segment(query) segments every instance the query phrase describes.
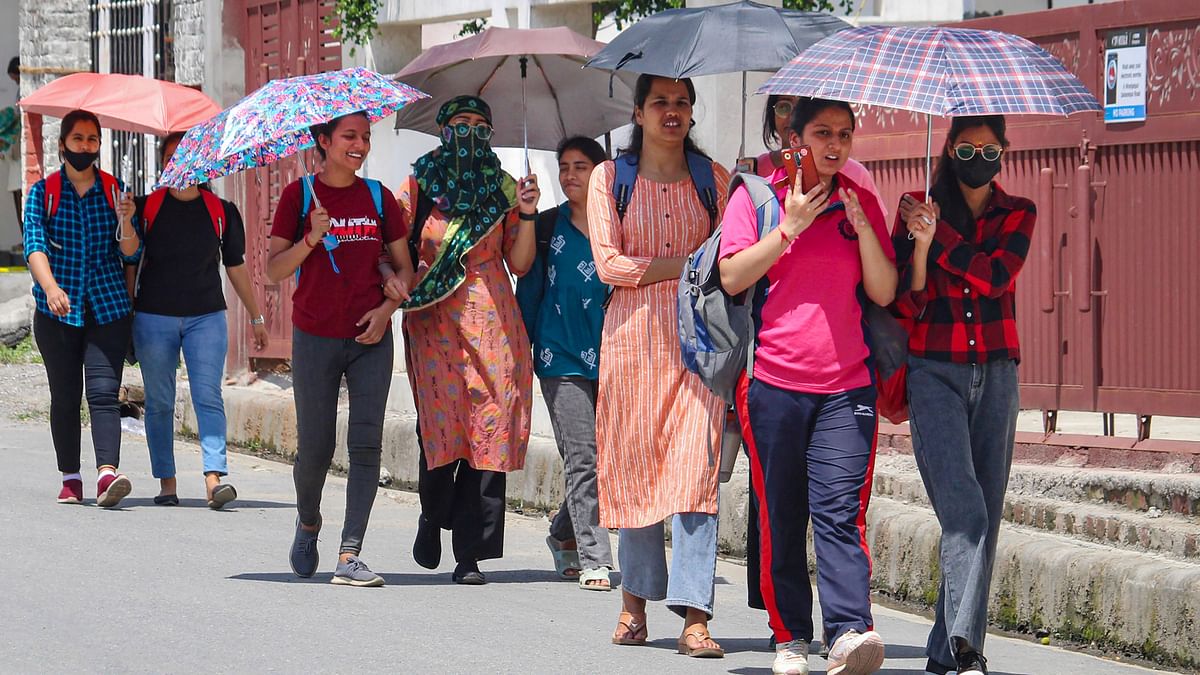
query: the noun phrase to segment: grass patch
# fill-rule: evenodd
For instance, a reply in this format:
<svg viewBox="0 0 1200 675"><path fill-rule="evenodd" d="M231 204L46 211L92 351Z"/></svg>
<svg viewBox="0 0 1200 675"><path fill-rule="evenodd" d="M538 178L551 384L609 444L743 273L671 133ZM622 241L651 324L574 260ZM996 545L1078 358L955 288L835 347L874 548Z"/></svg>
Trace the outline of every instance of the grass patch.
<svg viewBox="0 0 1200 675"><path fill-rule="evenodd" d="M39 364L43 363L41 355L34 350L33 344L31 336L27 336L15 346L10 348L0 345L0 365Z"/></svg>

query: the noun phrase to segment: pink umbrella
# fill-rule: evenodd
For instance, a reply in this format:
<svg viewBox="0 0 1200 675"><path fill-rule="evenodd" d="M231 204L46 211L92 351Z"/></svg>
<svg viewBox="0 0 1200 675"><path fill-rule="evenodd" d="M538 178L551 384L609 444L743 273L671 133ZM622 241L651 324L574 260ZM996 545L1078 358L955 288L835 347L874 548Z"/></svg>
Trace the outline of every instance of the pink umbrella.
<svg viewBox="0 0 1200 675"><path fill-rule="evenodd" d="M492 144L499 147L518 147L553 150L564 137L578 134L594 138L630 122L636 73L618 73L612 82L613 96L609 97L610 73L581 67L606 45L562 27L538 29L489 28L477 35L427 49L394 77L431 95L431 101L410 106L398 112L396 126L437 135L439 131L434 118L442 103L461 94L477 95L488 102L493 112L495 132Z"/></svg>
<svg viewBox="0 0 1200 675"><path fill-rule="evenodd" d="M179 84L135 75L88 73L77 73L52 81L18 102L22 112L60 117L75 109L83 109L95 113L103 127L118 130L159 135L183 131L216 115L222 110L211 98L199 91Z"/></svg>

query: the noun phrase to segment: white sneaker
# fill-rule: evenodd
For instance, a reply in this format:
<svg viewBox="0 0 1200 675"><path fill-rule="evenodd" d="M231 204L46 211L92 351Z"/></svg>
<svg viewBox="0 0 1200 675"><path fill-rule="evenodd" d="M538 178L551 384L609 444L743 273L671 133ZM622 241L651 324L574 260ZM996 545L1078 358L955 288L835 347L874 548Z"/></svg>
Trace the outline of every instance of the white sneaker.
<svg viewBox="0 0 1200 675"><path fill-rule="evenodd" d="M772 669L773 675L808 675L809 671L808 658L809 645L807 640L794 640L776 646L776 655Z"/></svg>
<svg viewBox="0 0 1200 675"><path fill-rule="evenodd" d="M880 669L884 660L884 644L880 635L873 630L860 634L856 631L850 630L840 636L829 650L827 675L867 675Z"/></svg>

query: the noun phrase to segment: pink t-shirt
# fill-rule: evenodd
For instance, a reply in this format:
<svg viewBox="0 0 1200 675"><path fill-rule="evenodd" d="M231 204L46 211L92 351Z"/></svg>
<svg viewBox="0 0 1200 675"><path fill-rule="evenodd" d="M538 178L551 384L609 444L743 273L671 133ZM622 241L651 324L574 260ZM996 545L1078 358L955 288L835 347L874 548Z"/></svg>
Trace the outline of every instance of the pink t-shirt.
<svg viewBox="0 0 1200 675"><path fill-rule="evenodd" d="M799 236L767 272L768 293L756 296L756 318L761 320L755 357L754 377L774 386L798 392L825 394L844 392L870 384L870 375L865 364L868 352L862 329L862 310L856 292L863 279L857 237L836 194L829 207ZM746 189L739 187L730 197L722 222L720 258L728 257L758 242L757 215ZM855 189L887 257L894 262L895 255L878 200L840 172L835 186ZM784 173L781 168L770 179L782 180ZM784 190L776 192L782 203Z"/></svg>
<svg viewBox="0 0 1200 675"><path fill-rule="evenodd" d="M888 222L888 212L879 193L877 186L870 171L862 164L852 158L848 158L841 171L847 178L873 195L879 203L884 223ZM769 178L780 168L773 163L771 153L767 152L759 156L756 160L756 173L760 176Z"/></svg>

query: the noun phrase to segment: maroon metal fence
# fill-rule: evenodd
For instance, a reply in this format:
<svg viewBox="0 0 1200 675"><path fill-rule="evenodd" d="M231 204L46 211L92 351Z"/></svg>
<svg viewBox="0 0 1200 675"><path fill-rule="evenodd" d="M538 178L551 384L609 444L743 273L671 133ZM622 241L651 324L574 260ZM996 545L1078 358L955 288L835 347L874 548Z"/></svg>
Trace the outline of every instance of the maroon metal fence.
<svg viewBox="0 0 1200 675"><path fill-rule="evenodd" d="M1139 414L1139 437L1148 437L1150 415L1200 416L1200 118L1200 5L1169 0L1139 0L985 19L957 25L1021 34L1059 57L1093 92L1103 93L1104 39L1110 29L1148 28L1147 120L1106 126L1102 115L1088 114L1069 118L1013 117L1008 120L1011 145L1000 181L1011 192L1037 201L1040 215L1034 245L1018 283L1018 316L1023 358L1020 370L1022 407L1046 410L1048 431L1053 430L1054 410L1073 410ZM924 186L924 116L869 107L862 110L854 154L871 168L892 211L901 192ZM949 120L935 120L935 154L939 149Z"/></svg>

